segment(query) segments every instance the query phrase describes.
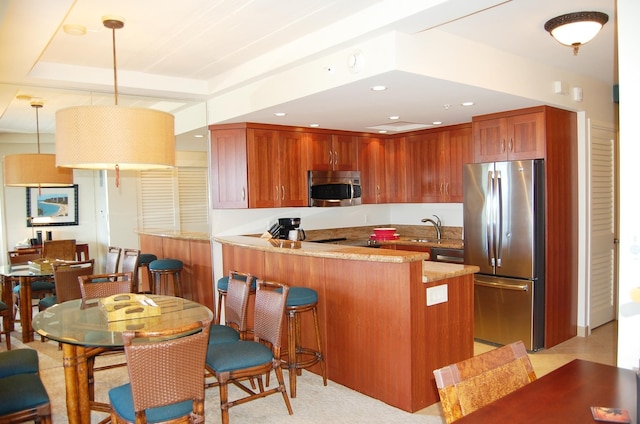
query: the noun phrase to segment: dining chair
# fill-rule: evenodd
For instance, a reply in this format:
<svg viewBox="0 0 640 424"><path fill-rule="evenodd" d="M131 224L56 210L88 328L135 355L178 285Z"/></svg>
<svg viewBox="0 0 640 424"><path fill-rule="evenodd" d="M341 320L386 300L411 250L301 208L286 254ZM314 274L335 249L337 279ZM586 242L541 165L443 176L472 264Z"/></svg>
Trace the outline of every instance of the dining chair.
<svg viewBox="0 0 640 424"><path fill-rule="evenodd" d="M33 422L51 424L51 407L49 397L40 377L37 351L33 349L19 349L11 351L0 352L0 423L12 423Z"/></svg>
<svg viewBox="0 0 640 424"><path fill-rule="evenodd" d="M64 260L69 261L76 261L76 239L64 239L62 240L47 240L43 241L43 247L42 256L43 258Z"/></svg>
<svg viewBox="0 0 640 424"><path fill-rule="evenodd" d="M450 423L536 380L536 376L523 342L518 341L433 371L446 421Z"/></svg>
<svg viewBox="0 0 640 424"><path fill-rule="evenodd" d="M252 287L255 287L255 282L256 278L250 274L233 271L229 272L229 279L226 297L225 308L225 324L212 324L209 343L211 345L233 341L246 340L248 332L248 319L249 299Z"/></svg>
<svg viewBox="0 0 640 424"><path fill-rule="evenodd" d="M55 294L55 286L52 278L46 277L31 282L32 299L41 299L47 296L51 296ZM28 264L27 262L42 258L41 252L37 249L33 248L26 248L9 252L9 262L11 265ZM10 278L13 288L13 302L15 306L13 309L13 319L15 319L15 312L18 310L20 302L20 286L18 278Z"/></svg>
<svg viewBox="0 0 640 424"><path fill-rule="evenodd" d="M109 246L107 250L106 262L105 265L105 273L107 274L114 273L118 272L120 259L122 253L122 249L118 247L113 246Z"/></svg>
<svg viewBox="0 0 640 424"><path fill-rule="evenodd" d="M123 248L122 253L122 272L131 272L133 276L133 281L134 292L140 293L138 278L138 273L140 254L140 249Z"/></svg>
<svg viewBox="0 0 640 424"><path fill-rule="evenodd" d="M40 300L39 305L39 310L42 311L55 304L75 299L81 299L82 295L80 291L80 287L78 281L78 277L82 275L93 275L95 260L91 259L86 261L53 263L52 265L56 294L53 296L46 297Z"/></svg>
<svg viewBox="0 0 640 424"><path fill-rule="evenodd" d="M112 423L135 423L139 424L160 422L165 423L191 422L196 423L204 423L204 375L203 370L207 348L211 319L195 322L186 326L158 332L148 331L126 331L122 335L129 374L130 383L109 390Z"/></svg>
<svg viewBox="0 0 640 424"><path fill-rule="evenodd" d="M208 348L206 362L206 369L218 380L220 403L223 424L229 424L229 408L276 393L281 393L290 416L293 413L284 381L280 358L282 325L284 318L284 311L289 288L286 284L257 280L255 303L255 312L254 341L244 340L216 345L214 349ZM274 370L278 383L277 387L265 391L262 377ZM248 395L230 402L228 386L231 383L242 389ZM258 380L259 390L255 391L243 384L243 380L254 378ZM282 291L274 291L278 287Z"/></svg>
<svg viewBox="0 0 640 424"><path fill-rule="evenodd" d="M81 275L77 277L80 289L82 302L82 307L91 307L90 301L118 294L130 293L134 293L133 277L131 272L126 272L122 273L99 274ZM95 372L125 366L126 362L113 363L100 366L95 366L96 357L120 353L124 350L122 347L109 348L103 347L100 348L94 347L87 356L87 367L88 379L89 399L94 402L95 396ZM109 405L104 405L106 409Z"/></svg>

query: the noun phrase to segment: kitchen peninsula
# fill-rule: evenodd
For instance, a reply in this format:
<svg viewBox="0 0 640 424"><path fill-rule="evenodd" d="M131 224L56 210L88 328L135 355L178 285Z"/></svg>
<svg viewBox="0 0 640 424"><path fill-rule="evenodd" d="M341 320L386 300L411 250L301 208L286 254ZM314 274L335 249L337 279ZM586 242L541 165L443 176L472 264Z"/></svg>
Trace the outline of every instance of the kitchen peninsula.
<svg viewBox="0 0 640 424"><path fill-rule="evenodd" d="M473 275L479 267L426 261L430 254L423 252L381 249L302 242L293 248L281 247L279 243L251 236L214 237L222 245L223 273L233 270L251 273L259 278L313 288L319 292L318 308L328 379L406 411L414 412L439 401L432 370L471 357L473 353ZM312 325L303 319L303 339L305 344L313 345Z"/></svg>

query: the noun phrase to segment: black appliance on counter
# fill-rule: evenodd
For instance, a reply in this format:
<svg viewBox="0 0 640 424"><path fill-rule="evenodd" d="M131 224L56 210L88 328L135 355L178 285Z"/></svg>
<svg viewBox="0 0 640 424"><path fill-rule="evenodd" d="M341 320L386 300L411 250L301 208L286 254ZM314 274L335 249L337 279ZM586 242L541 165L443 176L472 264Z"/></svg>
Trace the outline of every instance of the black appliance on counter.
<svg viewBox="0 0 640 424"><path fill-rule="evenodd" d="M290 230L295 230L300 228L301 218L279 218L278 221L280 228L280 230L277 238L282 239L287 239Z"/></svg>

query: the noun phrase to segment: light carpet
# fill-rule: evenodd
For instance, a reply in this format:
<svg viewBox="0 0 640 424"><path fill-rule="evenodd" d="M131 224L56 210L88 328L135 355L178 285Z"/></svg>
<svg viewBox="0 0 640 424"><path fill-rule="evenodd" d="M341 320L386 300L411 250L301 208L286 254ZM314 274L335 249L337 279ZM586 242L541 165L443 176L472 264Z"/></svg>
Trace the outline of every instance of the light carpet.
<svg viewBox="0 0 640 424"><path fill-rule="evenodd" d="M230 408L230 419L231 423L245 423L258 422L266 424L288 423L334 423L338 424L396 423L440 424L445 423L439 403L412 414L396 408L330 381L324 387L320 376L304 371L302 376L298 378L297 397L291 400L293 415L289 416L281 394L274 395ZM24 345L17 339L18 333L14 331L12 339L12 349L29 348L38 350L40 360L41 376L51 400L54 424L67 423L66 410L64 377L62 365L62 353L56 342L50 341L43 343L39 340ZM108 402L107 392L110 388L124 383L128 381L126 366L96 373L96 400ZM206 390L206 423L221 423L218 389L214 387ZM96 365L123 361L123 355L112 355L108 357L97 357ZM108 416L104 413L92 412L91 423L97 423ZM230 399L238 393L234 387L230 387ZM6 350L4 339L0 351ZM288 389L288 376L285 370L285 378ZM273 374L271 380L276 381Z"/></svg>

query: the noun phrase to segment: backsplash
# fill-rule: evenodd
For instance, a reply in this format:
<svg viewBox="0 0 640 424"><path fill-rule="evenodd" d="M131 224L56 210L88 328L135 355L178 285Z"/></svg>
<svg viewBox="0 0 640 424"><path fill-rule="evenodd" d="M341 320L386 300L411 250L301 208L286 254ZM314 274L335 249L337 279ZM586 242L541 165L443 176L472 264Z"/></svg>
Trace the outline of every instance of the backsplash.
<svg viewBox="0 0 640 424"><path fill-rule="evenodd" d="M436 239L436 233L435 228L431 225L382 225L352 227L332 229L312 230L305 230L307 241L335 238L343 238L361 240L367 240L373 232L373 228L393 227L401 237L417 238ZM450 227L444 226L442 229L442 239L458 240L462 240L462 227Z"/></svg>

